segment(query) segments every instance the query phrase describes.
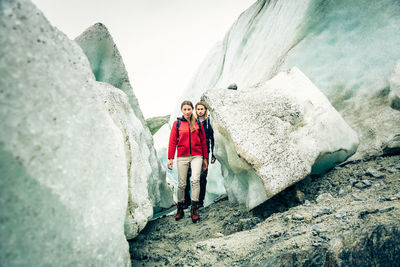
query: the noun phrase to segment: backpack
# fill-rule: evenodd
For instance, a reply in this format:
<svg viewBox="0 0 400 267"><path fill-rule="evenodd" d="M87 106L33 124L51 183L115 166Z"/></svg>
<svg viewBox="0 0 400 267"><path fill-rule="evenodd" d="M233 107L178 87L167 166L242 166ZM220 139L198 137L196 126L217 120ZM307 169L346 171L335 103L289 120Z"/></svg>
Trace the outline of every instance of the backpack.
<svg viewBox="0 0 400 267"><path fill-rule="evenodd" d="M182 117L178 117L177 119L176 128L177 144L178 144L179 140L179 128L181 123ZM201 132L201 124L200 120L196 118L196 121L199 127L199 128ZM200 136L200 131L199 134Z"/></svg>

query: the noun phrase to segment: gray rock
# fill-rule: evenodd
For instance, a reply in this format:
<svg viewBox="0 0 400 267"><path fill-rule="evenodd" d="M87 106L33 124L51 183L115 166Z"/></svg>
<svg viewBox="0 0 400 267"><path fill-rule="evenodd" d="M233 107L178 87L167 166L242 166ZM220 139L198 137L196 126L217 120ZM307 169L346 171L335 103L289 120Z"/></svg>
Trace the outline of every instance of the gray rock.
<svg viewBox="0 0 400 267"><path fill-rule="evenodd" d="M291 236L294 237L299 236L304 234L306 232L295 231L297 232L293 232Z"/></svg>
<svg viewBox="0 0 400 267"><path fill-rule="evenodd" d="M233 90L237 90L238 87L237 86L235 83L230 84L227 88L227 89Z"/></svg>
<svg viewBox="0 0 400 267"><path fill-rule="evenodd" d="M368 180L367 179L360 181L367 187L369 187L373 184Z"/></svg>
<svg viewBox="0 0 400 267"><path fill-rule="evenodd" d="M367 180L366 179L367 183L364 183L364 181L360 181L355 183L354 186L355 187L359 189L364 189L371 186L371 183Z"/></svg>
<svg viewBox="0 0 400 267"><path fill-rule="evenodd" d="M396 169L392 167L390 167L386 168L387 171L392 174L397 172L397 170Z"/></svg>
<svg viewBox="0 0 400 267"><path fill-rule="evenodd" d="M379 211L381 213L388 212L393 210L395 207L393 206L388 206L390 207L380 208Z"/></svg>
<svg viewBox="0 0 400 267"><path fill-rule="evenodd" d="M370 168L367 169L365 174L371 176L375 178L385 178L386 175L381 173L374 169Z"/></svg>
<svg viewBox="0 0 400 267"><path fill-rule="evenodd" d="M297 202L300 203L304 203L305 199L305 195L302 191L298 190L296 190L296 194L295 197Z"/></svg>
<svg viewBox="0 0 400 267"><path fill-rule="evenodd" d="M146 124L150 131L153 136L163 125L167 124L170 118L170 115L165 115L167 116L162 116L154 117L146 119Z"/></svg>
<svg viewBox="0 0 400 267"><path fill-rule="evenodd" d="M282 234L282 232L276 232L272 234L271 237L276 238L280 237Z"/></svg>
<svg viewBox="0 0 400 267"><path fill-rule="evenodd" d="M359 181L361 180L357 179L351 178L353 179L349 179L351 180L349 181L351 185L351 186L355 186L356 183L361 182Z"/></svg>
<svg viewBox="0 0 400 267"><path fill-rule="evenodd" d="M342 210L338 211L337 213L335 213L334 217L338 219L344 218L347 214L346 211Z"/></svg>
<svg viewBox="0 0 400 267"><path fill-rule="evenodd" d="M307 207L311 206L311 202L309 200L305 200L304 204L303 205Z"/></svg>
<svg viewBox="0 0 400 267"><path fill-rule="evenodd" d="M380 202L391 201L393 200L392 197L384 196L380 197L379 200Z"/></svg>
<svg viewBox="0 0 400 267"><path fill-rule="evenodd" d="M396 134L389 140L384 144L382 146L383 153L388 155L392 155L399 154L400 152L400 134Z"/></svg>
<svg viewBox="0 0 400 267"><path fill-rule="evenodd" d="M366 199L364 198L363 198L356 194L352 194L353 199L356 201L363 201Z"/></svg>
<svg viewBox="0 0 400 267"><path fill-rule="evenodd" d="M338 194L339 196L343 196L346 195L346 191L342 188L340 188Z"/></svg>
<svg viewBox="0 0 400 267"><path fill-rule="evenodd" d="M300 214L296 213L292 215L292 219L295 220L301 221L304 220L304 216Z"/></svg>
<svg viewBox="0 0 400 267"><path fill-rule="evenodd" d="M333 200L333 198L331 194L329 193L323 193L319 195L316 200L318 204L325 202L329 202Z"/></svg>
<svg viewBox="0 0 400 267"><path fill-rule="evenodd" d="M318 234L327 232L327 230L322 228L319 224L315 224L314 226L313 224L312 230L316 232Z"/></svg>
<svg viewBox="0 0 400 267"><path fill-rule="evenodd" d="M367 216L365 215L374 214L378 212L379 212L379 210L375 208L371 208L369 209L363 210L359 212L359 216L357 216L361 219L365 218Z"/></svg>
<svg viewBox="0 0 400 267"><path fill-rule="evenodd" d="M326 207L322 207L322 209L312 214L312 218L314 219L321 216L331 214L332 212L330 208Z"/></svg>

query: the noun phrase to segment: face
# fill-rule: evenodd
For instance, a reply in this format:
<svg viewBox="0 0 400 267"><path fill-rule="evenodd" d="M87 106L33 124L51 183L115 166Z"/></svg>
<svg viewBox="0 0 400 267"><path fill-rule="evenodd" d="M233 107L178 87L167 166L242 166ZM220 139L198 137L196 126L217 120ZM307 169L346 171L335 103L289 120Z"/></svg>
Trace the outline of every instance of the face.
<svg viewBox="0 0 400 267"><path fill-rule="evenodd" d="M189 119L192 114L193 110L193 108L189 105L183 105L183 106L181 110L183 114L186 119Z"/></svg>
<svg viewBox="0 0 400 267"><path fill-rule="evenodd" d="M206 110L204 106L202 105L197 105L196 112L197 116L200 117L204 116L206 112Z"/></svg>

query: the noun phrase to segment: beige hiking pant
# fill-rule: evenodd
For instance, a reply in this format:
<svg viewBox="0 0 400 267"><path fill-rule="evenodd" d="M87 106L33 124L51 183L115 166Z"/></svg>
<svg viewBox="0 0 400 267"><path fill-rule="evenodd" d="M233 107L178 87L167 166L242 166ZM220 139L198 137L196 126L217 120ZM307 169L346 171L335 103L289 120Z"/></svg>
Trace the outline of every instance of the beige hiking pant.
<svg viewBox="0 0 400 267"><path fill-rule="evenodd" d="M203 158L202 156L188 156L186 157L177 157L178 179L178 202L184 203L185 197L185 191L187 176L188 169L190 164L192 172L191 181L191 186L192 190L191 195L191 200L197 202L199 201L200 185L200 176L202 168Z"/></svg>

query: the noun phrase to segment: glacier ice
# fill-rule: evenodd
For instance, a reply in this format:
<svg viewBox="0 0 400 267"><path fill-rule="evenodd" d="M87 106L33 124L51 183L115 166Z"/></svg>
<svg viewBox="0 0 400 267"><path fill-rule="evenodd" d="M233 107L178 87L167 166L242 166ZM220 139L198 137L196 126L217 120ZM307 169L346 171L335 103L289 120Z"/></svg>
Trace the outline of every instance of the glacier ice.
<svg viewBox="0 0 400 267"><path fill-rule="evenodd" d="M110 84L119 89L127 95L130 108L134 111L131 115L128 105L118 113L117 117L123 116L114 120L124 122L123 131L126 135L126 138L131 155L128 164L132 170L129 187L130 204L127 206L132 210L127 212L127 217L126 230L131 229L126 232L127 238L132 238L145 226L144 219L152 216L152 211L147 211L144 204L146 201L139 199L149 196L151 200L155 213L162 208L167 208L174 204L173 197L173 193L166 182L166 172L161 166L154 148L153 142L153 138L146 124L138 102L129 81L128 75L121 56L107 28L102 23L97 23L86 30L74 40L79 44L89 60L93 72L97 81L105 82ZM108 98L108 104L114 100L119 103L114 105L113 109L118 110L118 105L125 105L120 95L113 93ZM145 192L143 187L147 183L149 193ZM139 200L141 204L135 203L135 200ZM135 143L135 149L131 146ZM139 224L137 220L141 218ZM133 116L138 119L131 118Z"/></svg>
<svg viewBox="0 0 400 267"><path fill-rule="evenodd" d="M273 1L259 0L242 13L226 34L222 42L218 42L202 62L180 100L188 99L196 102L206 90L214 88L224 88L233 83L237 84L239 89L249 87L269 80L278 72L296 66L304 72L328 98L346 121L359 134L360 142L357 152L349 159L357 159L398 150L400 130L400 117L397 111L389 106L395 90L391 90L388 98L389 78L396 60L400 58L400 19L400 8L396 0L385 0L374 3L367 1L327 1L321 0ZM171 114L170 125L181 112L178 105ZM223 175L217 172L216 176L209 176L221 181ZM222 172L229 173L229 166L222 166Z"/></svg>
<svg viewBox="0 0 400 267"><path fill-rule="evenodd" d="M129 103L127 95L120 90L106 83L99 83L103 85L98 88L108 111L115 124L121 131L123 135L124 145L125 150L128 179L128 207L124 226L127 239L131 239L137 236L140 231L144 228L147 223L153 216L153 211L152 202L149 196L148 187L148 178L151 174L152 170L151 164L148 159L150 155L150 151L143 140L143 126L140 120L135 116Z"/></svg>
<svg viewBox="0 0 400 267"><path fill-rule="evenodd" d="M181 98L198 99L205 90L212 88L225 88L232 83L236 83L239 88L246 87L269 80L278 72L295 66L302 70L328 98L333 105L360 136L360 145L357 152L351 159L361 158L382 153L382 147L400 132L400 117L397 110L390 108L387 92L389 85L388 79L396 62L400 57L400 7L397 0L385 0L374 3L367 1L350 1L341 0L335 1L313 0L287 1L273 1L259 0L239 16L225 36L224 40L216 45L201 65ZM179 113L178 107L171 117Z"/></svg>
<svg viewBox="0 0 400 267"><path fill-rule="evenodd" d="M130 104L137 118L139 118L144 124L144 118L139 106L139 104L137 99L130 84L128 74L119 51L111 35L105 25L101 23L97 23L87 29L75 39L89 60L93 73L95 76L97 81L106 82L123 91L128 96Z"/></svg>
<svg viewBox="0 0 400 267"><path fill-rule="evenodd" d="M122 134L110 117L99 94L99 85L95 80L88 61L79 46L49 24L40 11L30 2L25 0L0 2L0 129L0 261L2 266L130 266L130 258L124 228L128 199L127 168Z"/></svg>
<svg viewBox="0 0 400 267"><path fill-rule="evenodd" d="M154 141L154 145L162 167L166 171L167 175L166 178L168 186L171 188L174 193L173 198L174 196L174 202L177 203L177 173L176 169L171 170L167 169L168 158L167 157L167 149L166 144L168 144L170 132L171 131L170 127L168 123L166 123L153 135Z"/></svg>
<svg viewBox="0 0 400 267"><path fill-rule="evenodd" d="M225 179L225 185L230 201L244 203L250 210L293 184L301 180L310 174L319 174L344 161L356 152L359 142L357 133L353 131L314 84L296 67L286 72L281 72L272 79L264 83L248 88L242 88L237 91L225 89L212 89L205 92L203 99L211 108L212 119L216 142L216 156L222 165L222 172Z"/></svg>

